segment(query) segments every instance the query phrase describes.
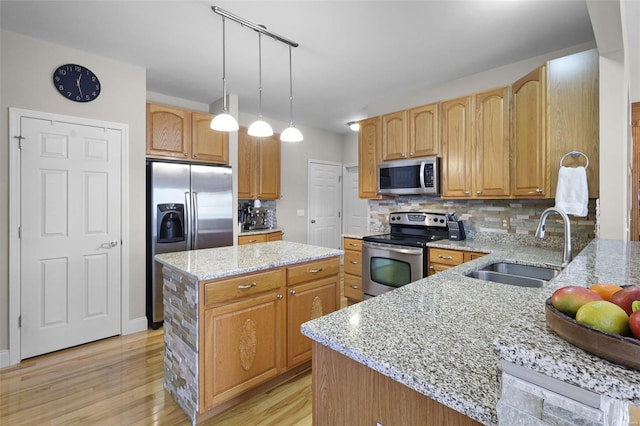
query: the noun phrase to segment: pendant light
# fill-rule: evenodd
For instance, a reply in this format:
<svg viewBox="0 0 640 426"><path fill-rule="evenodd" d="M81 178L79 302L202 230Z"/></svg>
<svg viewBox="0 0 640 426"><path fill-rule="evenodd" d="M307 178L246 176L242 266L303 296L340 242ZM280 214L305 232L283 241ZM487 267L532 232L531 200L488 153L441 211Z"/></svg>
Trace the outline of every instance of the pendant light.
<svg viewBox="0 0 640 426"><path fill-rule="evenodd" d="M223 84L223 110L222 114L216 115L211 122L210 126L213 130L225 132L230 132L237 131L239 127L238 123L234 117L228 112L226 87L225 46L225 18L223 15L222 20L222 26L223 34L222 38L223 44L223 56L222 60L223 68L222 78Z"/></svg>
<svg viewBox="0 0 640 426"><path fill-rule="evenodd" d="M268 137L273 135L273 129L267 122L262 119L262 95L261 72L261 33L258 33L259 49L259 108L258 119L251 124L248 129L248 134L255 137Z"/></svg>
<svg viewBox="0 0 640 426"><path fill-rule="evenodd" d="M291 120L289 126L282 132L280 137L281 141L286 142L299 142L303 140L303 136L301 132L294 126L293 121L293 105L292 82L292 76L291 53L291 45L289 45L289 60L290 82L290 116Z"/></svg>

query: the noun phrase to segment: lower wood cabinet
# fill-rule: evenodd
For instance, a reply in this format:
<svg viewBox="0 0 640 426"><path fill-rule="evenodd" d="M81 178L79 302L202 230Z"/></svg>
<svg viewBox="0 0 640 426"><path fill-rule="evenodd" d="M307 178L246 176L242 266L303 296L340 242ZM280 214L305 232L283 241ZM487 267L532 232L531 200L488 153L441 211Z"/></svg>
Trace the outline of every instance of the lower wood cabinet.
<svg viewBox="0 0 640 426"><path fill-rule="evenodd" d="M341 425L360 426L381 425L385 426L404 425L437 425L480 426L478 422L440 403L329 348L314 341L313 346L313 425Z"/></svg>
<svg viewBox="0 0 640 426"><path fill-rule="evenodd" d="M282 240L282 235L283 235L282 231L274 231L276 232L263 233L259 234L243 235L238 235L238 245L258 243L265 242L277 241Z"/></svg>
<svg viewBox="0 0 640 426"><path fill-rule="evenodd" d="M432 275L436 273L441 272L450 268L486 255L486 253L465 251L461 250L434 248L428 248L429 257L428 270L428 275Z"/></svg>
<svg viewBox="0 0 640 426"><path fill-rule="evenodd" d="M336 257L318 260L200 283L200 329L199 374L200 414L215 412L240 400L243 394L259 386L268 388L277 384L288 374L294 374L309 366L312 354L312 341L301 333L300 324L337 310L339 303L339 282L340 260Z"/></svg>
<svg viewBox="0 0 640 426"><path fill-rule="evenodd" d="M359 239L343 237L344 261L344 295L347 299L349 305L363 301L362 278L362 240Z"/></svg>
<svg viewBox="0 0 640 426"><path fill-rule="evenodd" d="M277 376L282 368L283 316L284 303L281 292L272 291L259 296L244 298L239 301L216 308L207 309L204 313L203 384L203 412Z"/></svg>

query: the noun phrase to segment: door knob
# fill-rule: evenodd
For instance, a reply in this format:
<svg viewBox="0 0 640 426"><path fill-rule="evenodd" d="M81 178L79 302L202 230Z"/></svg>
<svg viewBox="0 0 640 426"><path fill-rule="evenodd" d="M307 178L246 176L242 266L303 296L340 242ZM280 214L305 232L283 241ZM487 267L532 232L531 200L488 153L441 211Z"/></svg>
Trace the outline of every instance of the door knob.
<svg viewBox="0 0 640 426"><path fill-rule="evenodd" d="M115 240L113 240L109 242L109 246L112 247L113 247L117 246L118 242Z"/></svg>
<svg viewBox="0 0 640 426"><path fill-rule="evenodd" d="M311 222L312 224L316 223L316 220L313 220L312 218Z"/></svg>

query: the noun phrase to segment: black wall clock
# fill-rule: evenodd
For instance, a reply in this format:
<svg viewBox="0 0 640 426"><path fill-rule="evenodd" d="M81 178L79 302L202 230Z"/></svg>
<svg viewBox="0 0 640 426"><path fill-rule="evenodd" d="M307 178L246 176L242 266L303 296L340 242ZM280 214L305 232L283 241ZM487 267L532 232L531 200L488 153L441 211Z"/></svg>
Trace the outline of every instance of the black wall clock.
<svg viewBox="0 0 640 426"><path fill-rule="evenodd" d="M84 66L73 64L66 64L58 67L53 74L53 81L54 85L60 94L66 98L78 102L89 102L94 100L99 96L101 89L101 85L97 76L90 70Z"/></svg>

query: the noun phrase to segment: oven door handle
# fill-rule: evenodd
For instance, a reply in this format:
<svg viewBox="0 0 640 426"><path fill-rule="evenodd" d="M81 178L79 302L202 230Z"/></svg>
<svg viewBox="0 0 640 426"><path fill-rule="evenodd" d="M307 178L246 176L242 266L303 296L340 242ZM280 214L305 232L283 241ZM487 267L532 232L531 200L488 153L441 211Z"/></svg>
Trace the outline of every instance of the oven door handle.
<svg viewBox="0 0 640 426"><path fill-rule="evenodd" d="M370 248L377 249L383 249L392 252L404 254L419 255L423 254L423 248L415 248L411 247L399 248L399 246L377 243L363 242L363 246Z"/></svg>

